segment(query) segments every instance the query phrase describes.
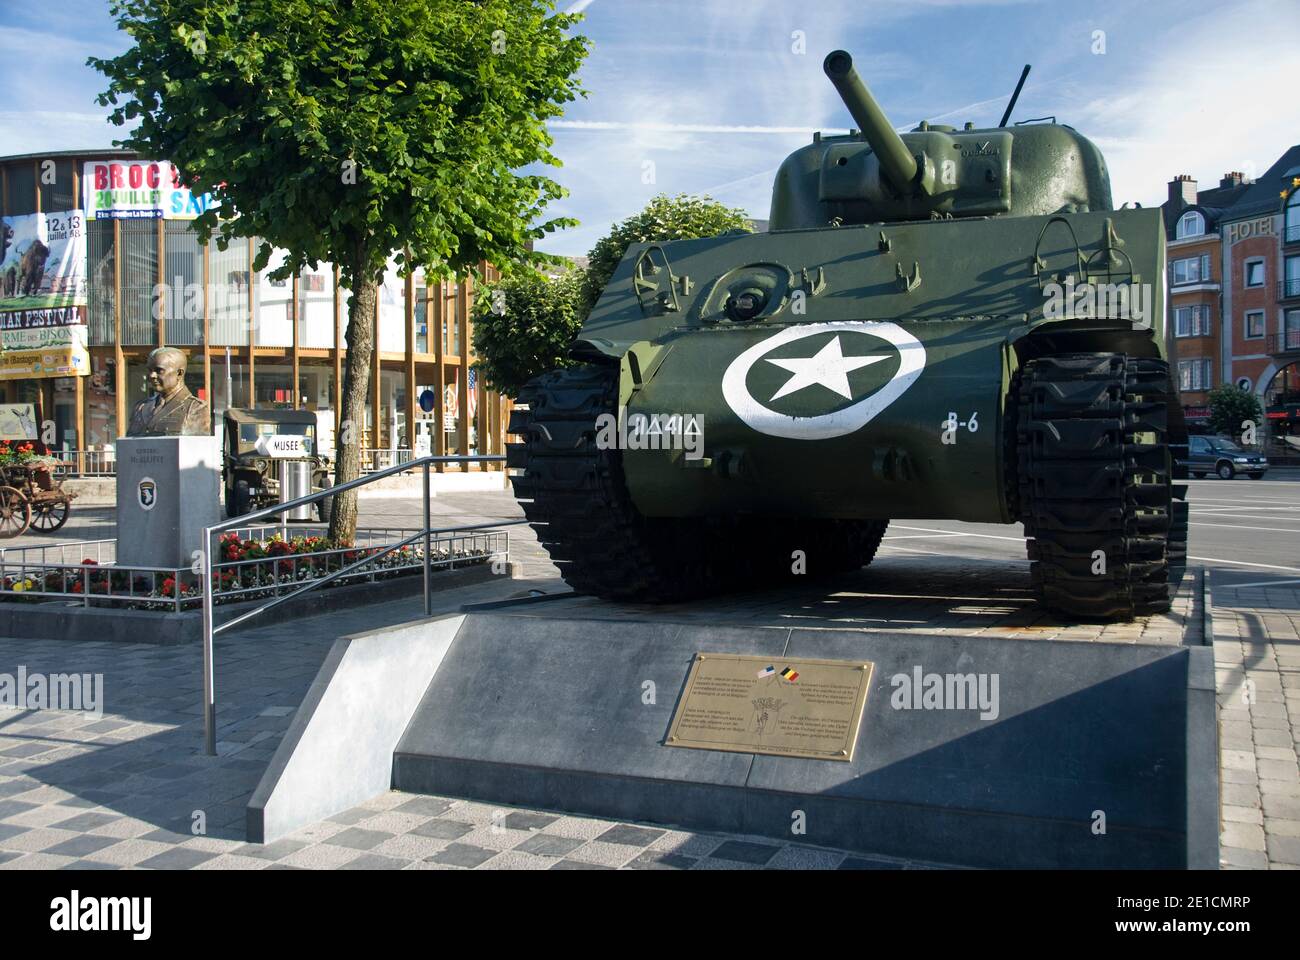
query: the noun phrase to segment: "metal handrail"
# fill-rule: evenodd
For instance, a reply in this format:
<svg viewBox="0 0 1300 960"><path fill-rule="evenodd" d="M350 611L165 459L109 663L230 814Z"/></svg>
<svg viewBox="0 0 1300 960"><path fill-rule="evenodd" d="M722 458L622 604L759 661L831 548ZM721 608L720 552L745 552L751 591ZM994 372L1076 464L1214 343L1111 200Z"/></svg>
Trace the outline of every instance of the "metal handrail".
<svg viewBox="0 0 1300 960"><path fill-rule="evenodd" d="M424 542L423 569L424 615L432 614L431 584L431 540L434 533L525 524L526 520L505 521L467 527L455 527L437 531L431 529L431 484L430 467L436 464L481 462L505 462L505 455L445 455L424 457L365 475L354 480L205 527L201 546L203 635L203 667L205 752L212 757L216 755L214 636L218 633L305 593L422 538ZM219 625L214 624L213 546L214 536L324 499L417 468L423 470L423 531L381 549L328 576L307 581L299 588Z"/></svg>

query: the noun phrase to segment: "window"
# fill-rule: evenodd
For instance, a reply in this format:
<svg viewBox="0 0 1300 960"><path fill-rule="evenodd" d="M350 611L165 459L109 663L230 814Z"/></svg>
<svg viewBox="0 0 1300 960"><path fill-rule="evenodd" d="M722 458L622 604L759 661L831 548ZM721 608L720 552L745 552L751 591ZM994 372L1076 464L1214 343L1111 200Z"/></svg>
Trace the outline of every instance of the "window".
<svg viewBox="0 0 1300 960"><path fill-rule="evenodd" d="M1245 314L1245 337L1248 339L1254 339L1264 337L1264 311L1252 311Z"/></svg>
<svg viewBox="0 0 1300 960"><path fill-rule="evenodd" d="M1262 259L1247 261L1245 264L1245 285L1247 288L1264 286L1265 280L1265 265Z"/></svg>
<svg viewBox="0 0 1300 960"><path fill-rule="evenodd" d="M1193 306L1176 307L1174 311L1176 337L1210 336L1210 315L1208 305L1191 305Z"/></svg>
<svg viewBox="0 0 1300 960"><path fill-rule="evenodd" d="M1176 226L1176 240L1205 234L1205 222L1202 214L1195 211L1187 211L1179 220Z"/></svg>
<svg viewBox="0 0 1300 960"><path fill-rule="evenodd" d="M1173 261L1174 285L1207 282L1211 282L1210 263L1210 258L1208 254L1204 254L1198 257L1186 258Z"/></svg>
<svg viewBox="0 0 1300 960"><path fill-rule="evenodd" d="M1300 296L1300 256L1286 257L1284 274L1285 280L1281 296L1285 298Z"/></svg>
<svg viewBox="0 0 1300 960"><path fill-rule="evenodd" d="M1178 365L1180 390L1192 392L1205 391L1211 389L1212 383L1212 360L1208 358L1180 361Z"/></svg>
<svg viewBox="0 0 1300 960"><path fill-rule="evenodd" d="M1300 190L1294 190L1290 195L1285 212L1284 239L1287 243L1300 241Z"/></svg>
<svg viewBox="0 0 1300 960"><path fill-rule="evenodd" d="M1210 452L1210 447L1208 442L1204 437L1194 436L1189 438L1190 453L1206 453Z"/></svg>

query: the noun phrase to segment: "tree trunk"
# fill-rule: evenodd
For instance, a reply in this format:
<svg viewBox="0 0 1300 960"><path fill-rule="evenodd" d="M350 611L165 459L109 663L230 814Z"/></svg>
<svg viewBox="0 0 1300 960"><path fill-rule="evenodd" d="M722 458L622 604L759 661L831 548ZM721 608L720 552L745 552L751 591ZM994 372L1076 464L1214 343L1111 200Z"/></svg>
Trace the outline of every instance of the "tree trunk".
<svg viewBox="0 0 1300 960"><path fill-rule="evenodd" d="M336 430L336 454L335 485L342 484L360 477L360 446L365 424L365 406L370 383L373 352L375 348L375 310L377 298L377 285L372 279L357 283L350 304L349 324L346 335L346 356L341 410ZM354 542L358 516L356 490L334 495L328 535L331 540Z"/></svg>

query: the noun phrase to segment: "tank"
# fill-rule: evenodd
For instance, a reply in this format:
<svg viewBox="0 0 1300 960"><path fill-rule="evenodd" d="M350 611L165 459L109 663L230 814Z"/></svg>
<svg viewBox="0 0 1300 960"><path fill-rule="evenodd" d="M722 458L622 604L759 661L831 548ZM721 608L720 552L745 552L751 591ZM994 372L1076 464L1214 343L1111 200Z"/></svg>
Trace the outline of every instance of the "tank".
<svg viewBox="0 0 1300 960"><path fill-rule="evenodd" d="M1166 355L1163 223L1158 209L1113 209L1105 160L1089 139L1055 120L981 129L925 124L897 134L842 50L823 64L859 129L846 136L818 136L784 160L774 180L769 232L630 246L569 351L579 365L543 374L524 388L509 428L521 440L507 448L515 495L566 580L578 591L618 600L668 602L854 570L870 564L891 520L1023 524L1034 588L1045 607L1070 618L1125 619L1167 610L1186 559L1185 426Z"/></svg>

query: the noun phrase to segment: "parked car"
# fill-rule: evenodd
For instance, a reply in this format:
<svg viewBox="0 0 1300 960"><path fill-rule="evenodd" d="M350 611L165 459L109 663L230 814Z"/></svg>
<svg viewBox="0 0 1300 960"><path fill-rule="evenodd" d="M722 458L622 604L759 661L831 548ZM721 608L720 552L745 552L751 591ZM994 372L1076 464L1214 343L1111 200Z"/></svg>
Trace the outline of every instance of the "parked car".
<svg viewBox="0 0 1300 960"><path fill-rule="evenodd" d="M314 412L302 410L230 408L225 413L223 476L227 517L234 518L281 501L278 464L285 460L300 460L309 463L312 493L331 487L330 459L317 453L317 418ZM329 522L333 497L326 497L316 503L315 511L321 522Z"/></svg>
<svg viewBox="0 0 1300 960"><path fill-rule="evenodd" d="M1264 456L1244 449L1229 438L1214 436L1190 436L1189 441L1189 455L1186 463L1188 471L1193 477L1200 479L1213 472L1223 479L1232 479L1239 474L1244 474L1255 480L1262 479L1269 467L1269 462Z"/></svg>

